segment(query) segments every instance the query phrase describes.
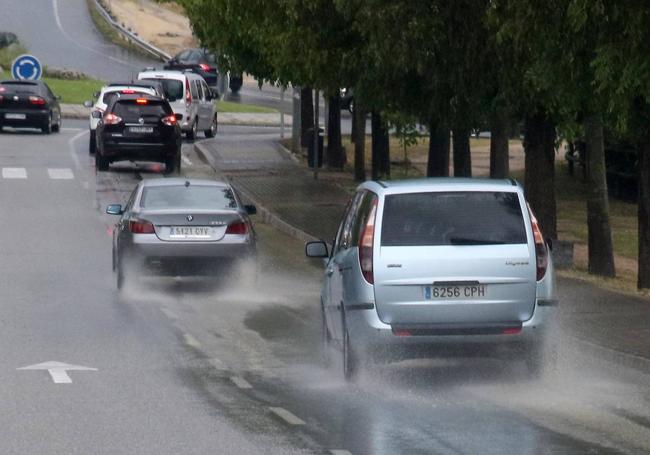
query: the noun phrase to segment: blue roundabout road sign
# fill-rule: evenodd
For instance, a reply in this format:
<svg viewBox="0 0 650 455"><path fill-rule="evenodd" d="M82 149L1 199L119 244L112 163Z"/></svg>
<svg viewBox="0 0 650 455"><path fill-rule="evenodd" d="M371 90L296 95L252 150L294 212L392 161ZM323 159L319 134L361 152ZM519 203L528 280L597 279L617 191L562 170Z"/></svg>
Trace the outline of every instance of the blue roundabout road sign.
<svg viewBox="0 0 650 455"><path fill-rule="evenodd" d="M31 55L25 54L17 57L12 64L12 77L17 80L39 80L42 74L42 66L38 59Z"/></svg>

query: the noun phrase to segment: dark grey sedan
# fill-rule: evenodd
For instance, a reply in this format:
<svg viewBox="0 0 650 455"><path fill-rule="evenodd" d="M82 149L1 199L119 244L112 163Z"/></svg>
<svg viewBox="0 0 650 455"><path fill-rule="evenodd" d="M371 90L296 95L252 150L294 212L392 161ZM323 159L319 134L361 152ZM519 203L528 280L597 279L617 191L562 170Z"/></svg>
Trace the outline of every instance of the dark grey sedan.
<svg viewBox="0 0 650 455"><path fill-rule="evenodd" d="M256 211L254 206L244 206L230 184L221 181L170 178L145 179L136 187L125 207L118 204L107 206L107 214L122 215L113 232L113 269L117 274L117 287L121 290L126 280L142 274L176 276L224 276L234 271L236 267L247 261L254 261L256 252L255 235L249 215Z"/></svg>

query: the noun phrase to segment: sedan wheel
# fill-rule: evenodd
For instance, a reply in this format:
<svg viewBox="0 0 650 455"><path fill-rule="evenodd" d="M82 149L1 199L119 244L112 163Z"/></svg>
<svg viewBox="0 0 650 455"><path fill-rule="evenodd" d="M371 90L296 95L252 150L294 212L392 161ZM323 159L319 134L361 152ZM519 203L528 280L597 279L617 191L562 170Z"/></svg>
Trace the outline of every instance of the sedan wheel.
<svg viewBox="0 0 650 455"><path fill-rule="evenodd" d="M52 132L52 114L50 113L46 122L44 126L42 128L41 126L41 131L45 134L51 134Z"/></svg>

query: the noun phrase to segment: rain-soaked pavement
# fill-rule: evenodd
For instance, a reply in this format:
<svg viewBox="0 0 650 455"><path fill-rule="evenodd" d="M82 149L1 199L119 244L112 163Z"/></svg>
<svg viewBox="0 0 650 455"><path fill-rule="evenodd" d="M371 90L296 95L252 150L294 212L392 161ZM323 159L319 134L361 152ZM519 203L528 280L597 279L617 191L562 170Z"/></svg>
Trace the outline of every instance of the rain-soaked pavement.
<svg viewBox="0 0 650 455"><path fill-rule="evenodd" d="M4 132L0 137L0 167L25 170L8 172L0 182L0 203L7 215L0 219L0 272L4 278L0 293L4 313L0 321L0 343L5 347L0 398L6 405L0 423L6 431L0 442L0 453L217 453L454 454L579 454L648 453L650 449L650 378L643 373L584 354L558 324L555 333L560 348L558 364L537 381L526 378L523 365L504 352L485 357L441 348L420 357L396 355L362 371L357 381L347 384L341 377L339 352L321 350L318 306L321 266L303 257L303 244L256 219L260 253L256 276L243 275L215 286L202 280L143 279L118 297L110 264L112 218L102 212L107 203L124 202L139 179L160 177L160 165L121 165L97 175L87 151L86 122L69 120L59 135ZM72 384L54 384L45 371L24 371L16 369L46 361L59 361L98 369L71 373ZM214 177L213 170L185 143L183 175ZM69 169L70 179L55 179L51 169ZM560 282L561 296L576 292L571 282ZM220 134L241 134L240 129L225 129Z"/></svg>

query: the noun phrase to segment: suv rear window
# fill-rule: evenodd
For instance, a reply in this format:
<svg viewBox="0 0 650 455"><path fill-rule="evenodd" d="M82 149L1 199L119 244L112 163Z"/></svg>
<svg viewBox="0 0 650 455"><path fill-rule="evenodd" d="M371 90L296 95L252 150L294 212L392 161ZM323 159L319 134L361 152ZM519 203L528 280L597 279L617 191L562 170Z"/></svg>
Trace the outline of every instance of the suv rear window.
<svg viewBox="0 0 650 455"><path fill-rule="evenodd" d="M141 117L146 119L151 117L160 118L172 114L171 109L163 103L155 101L150 101L146 104L137 104L135 100L119 100L114 106L112 110L114 114L120 117L127 123L133 122L137 122Z"/></svg>
<svg viewBox="0 0 650 455"><path fill-rule="evenodd" d="M430 192L426 193L399 194L386 196L385 200L381 240L382 246L416 246L461 245L518 244L527 243L525 227L517 193L509 192Z"/></svg>
<svg viewBox="0 0 650 455"><path fill-rule="evenodd" d="M157 81L162 83L163 89L165 96L169 102L172 102L183 98L183 82L178 80L172 79L152 78L150 79L144 79L147 80Z"/></svg>
<svg viewBox="0 0 650 455"><path fill-rule="evenodd" d="M237 208L237 203L234 195L232 189L209 185L176 185L172 186L154 186L146 188L143 191L140 206L147 209L199 209L212 210L233 209Z"/></svg>

